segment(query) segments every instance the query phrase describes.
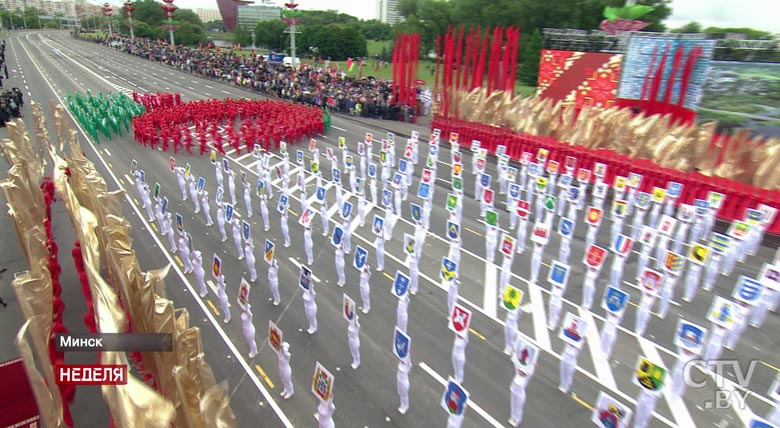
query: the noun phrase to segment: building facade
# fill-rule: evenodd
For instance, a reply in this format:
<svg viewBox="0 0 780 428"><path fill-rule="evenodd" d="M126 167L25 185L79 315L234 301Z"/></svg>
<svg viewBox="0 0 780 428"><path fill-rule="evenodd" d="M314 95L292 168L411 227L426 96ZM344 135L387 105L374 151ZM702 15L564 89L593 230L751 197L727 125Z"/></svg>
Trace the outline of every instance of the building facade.
<svg viewBox="0 0 780 428"><path fill-rule="evenodd" d="M196 13L197 15L203 23L215 21L221 21L222 19L219 9L209 9L197 8Z"/></svg>
<svg viewBox="0 0 780 428"><path fill-rule="evenodd" d="M254 29L258 22L277 19L281 19L280 7L269 3L258 5L252 5L238 6L237 24L248 29Z"/></svg>
<svg viewBox="0 0 780 428"><path fill-rule="evenodd" d="M64 16L73 17L77 16L76 11L76 3L72 1L32 0L4 0L4 5L6 10L23 10L27 7L35 8L43 12L43 15L54 16L57 14L61 14Z"/></svg>
<svg viewBox="0 0 780 428"><path fill-rule="evenodd" d="M377 19L382 22L392 25L403 20L403 18L399 12L399 6L400 0L377 0Z"/></svg>
<svg viewBox="0 0 780 428"><path fill-rule="evenodd" d="M238 10L239 6L248 5L252 4L254 2L247 0L217 0L218 6L226 32L233 32L237 24Z"/></svg>

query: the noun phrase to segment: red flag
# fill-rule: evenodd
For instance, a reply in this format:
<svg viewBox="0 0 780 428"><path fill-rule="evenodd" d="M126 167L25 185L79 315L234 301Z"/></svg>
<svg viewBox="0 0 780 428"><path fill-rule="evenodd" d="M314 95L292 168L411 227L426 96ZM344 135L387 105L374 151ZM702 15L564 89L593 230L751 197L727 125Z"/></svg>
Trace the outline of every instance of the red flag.
<svg viewBox="0 0 780 428"><path fill-rule="evenodd" d="M515 28L513 35L513 46L511 59L510 64L510 75L509 82L511 94L514 96L515 84L515 78L517 67L517 63L519 48L519 44L520 28Z"/></svg>
<svg viewBox="0 0 780 428"><path fill-rule="evenodd" d="M671 72L668 76L663 100L664 106L664 113L668 112L668 108L671 98L672 90L674 86L677 73L681 63L684 51L683 45L678 45L675 55L673 64Z"/></svg>
<svg viewBox="0 0 780 428"><path fill-rule="evenodd" d="M489 27L485 33L483 39L477 67L474 81L472 83L472 90L475 88L484 86L484 82L485 66L487 53L487 49L489 42Z"/></svg>
<svg viewBox="0 0 780 428"><path fill-rule="evenodd" d="M654 111L654 107L659 93L667 58L670 50L670 44L667 43L666 47L663 54L657 70L654 77L650 93L650 105L649 109L651 112Z"/></svg>
<svg viewBox="0 0 780 428"><path fill-rule="evenodd" d="M455 80L454 89L458 89L461 80L462 66L463 44L464 29L461 25L459 32L457 41L457 45L455 57Z"/></svg>

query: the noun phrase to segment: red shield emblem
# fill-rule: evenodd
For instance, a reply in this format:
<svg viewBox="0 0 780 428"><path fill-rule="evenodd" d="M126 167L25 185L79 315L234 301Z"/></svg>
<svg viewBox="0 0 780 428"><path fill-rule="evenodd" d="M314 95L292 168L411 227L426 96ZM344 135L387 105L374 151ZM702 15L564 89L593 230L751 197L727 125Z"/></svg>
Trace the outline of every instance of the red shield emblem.
<svg viewBox="0 0 780 428"><path fill-rule="evenodd" d="M600 268L603 264L605 260L606 254L606 250L593 244L591 244L588 248L585 259L585 264L592 268L596 269Z"/></svg>
<svg viewBox="0 0 780 428"><path fill-rule="evenodd" d="M485 189L483 193L483 200L486 204L490 205L493 203L494 197L494 192L490 189Z"/></svg>
<svg viewBox="0 0 780 428"><path fill-rule="evenodd" d="M412 144L408 144L405 146L405 150L404 155L407 159L411 159L412 158L413 148Z"/></svg>
<svg viewBox="0 0 780 428"><path fill-rule="evenodd" d="M586 223L593 226L599 225L601 220L602 214L602 210L598 208L593 207L589 207L587 213L586 219Z"/></svg>
<svg viewBox="0 0 780 428"><path fill-rule="evenodd" d="M424 169L422 174L421 179L423 183L429 184L431 180L432 175L432 171L428 169Z"/></svg>
<svg viewBox="0 0 780 428"><path fill-rule="evenodd" d="M470 324L471 318L471 311L463 307L458 304L456 304L453 309L451 316L450 328L454 331L459 334L465 334L468 330Z"/></svg>
<svg viewBox="0 0 780 428"><path fill-rule="evenodd" d="M528 202L524 200L520 199L522 200L518 200L516 211L518 216L522 218L527 218L529 211L530 206Z"/></svg>

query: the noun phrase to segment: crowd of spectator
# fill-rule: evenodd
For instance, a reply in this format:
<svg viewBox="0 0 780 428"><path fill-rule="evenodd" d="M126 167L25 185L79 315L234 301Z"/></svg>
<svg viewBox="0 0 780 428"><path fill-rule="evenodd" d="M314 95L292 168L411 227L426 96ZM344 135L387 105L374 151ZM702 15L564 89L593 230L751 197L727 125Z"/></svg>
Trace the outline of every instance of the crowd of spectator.
<svg viewBox="0 0 780 428"><path fill-rule="evenodd" d="M317 67L304 64L296 70L286 65L267 61L263 55L240 55L231 50L208 49L203 47L179 47L173 51L167 43L145 39L120 37L111 37L98 42L120 51L167 65L196 75L229 83L264 95L322 108L328 108L332 111L358 116L392 120L415 121L417 115L426 110L419 95L417 106L400 106L393 104L391 82L370 77L359 79L347 75L340 69Z"/></svg>

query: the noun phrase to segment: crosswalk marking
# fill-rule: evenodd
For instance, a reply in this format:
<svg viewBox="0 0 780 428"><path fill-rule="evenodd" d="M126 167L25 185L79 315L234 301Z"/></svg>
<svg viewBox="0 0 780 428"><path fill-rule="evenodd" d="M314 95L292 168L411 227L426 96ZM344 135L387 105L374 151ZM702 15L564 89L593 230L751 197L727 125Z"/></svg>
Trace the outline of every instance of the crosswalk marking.
<svg viewBox="0 0 780 428"><path fill-rule="evenodd" d="M678 426L683 427L691 427L696 426L683 400L678 399L673 396L671 389L671 376L667 376L667 381L663 389L663 395ZM640 346L643 355L651 361L656 363L663 364L663 361L654 344L643 337L638 338ZM667 368L667 373L672 369Z"/></svg>
<svg viewBox="0 0 780 428"><path fill-rule="evenodd" d="M604 356L602 349L602 344L599 331L589 310L579 307L579 315L589 327L586 333L587 344L596 373L600 380L610 389L618 389L608 360Z"/></svg>
<svg viewBox="0 0 780 428"><path fill-rule="evenodd" d="M496 277L497 275L497 266L492 262L485 262L485 279L483 284L484 288L484 301L483 303L485 311L492 317L496 317L497 313L497 286L498 286Z"/></svg>
<svg viewBox="0 0 780 428"><path fill-rule="evenodd" d="M532 312L534 331L534 338L541 349L550 352L551 350L551 346L549 334L547 327L547 319L545 306L540 287L530 284L529 283L528 291Z"/></svg>

